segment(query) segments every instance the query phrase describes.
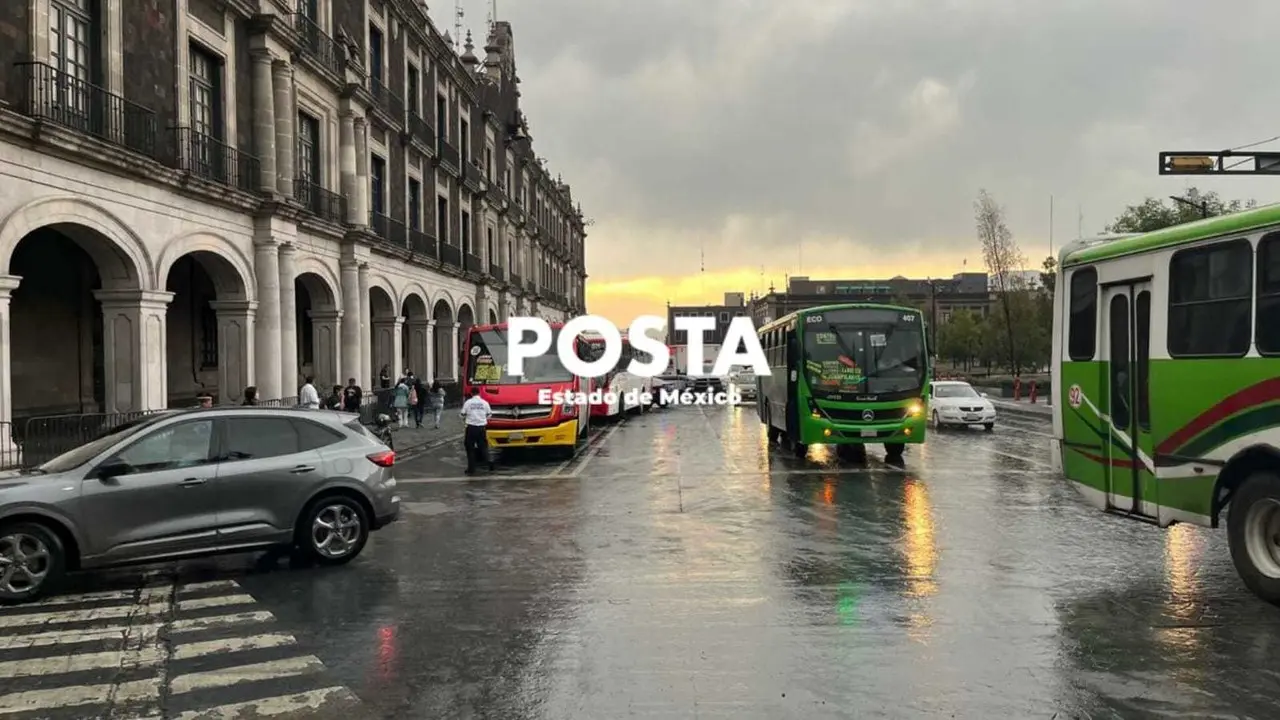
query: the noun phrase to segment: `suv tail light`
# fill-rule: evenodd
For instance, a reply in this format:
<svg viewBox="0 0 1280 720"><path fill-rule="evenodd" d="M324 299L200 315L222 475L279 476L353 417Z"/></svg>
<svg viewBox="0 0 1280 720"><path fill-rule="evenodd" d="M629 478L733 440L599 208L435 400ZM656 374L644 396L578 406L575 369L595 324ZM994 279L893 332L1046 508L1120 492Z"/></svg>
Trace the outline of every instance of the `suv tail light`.
<svg viewBox="0 0 1280 720"><path fill-rule="evenodd" d="M392 450L371 454L367 456L369 460L379 467L393 467L396 459L396 453Z"/></svg>

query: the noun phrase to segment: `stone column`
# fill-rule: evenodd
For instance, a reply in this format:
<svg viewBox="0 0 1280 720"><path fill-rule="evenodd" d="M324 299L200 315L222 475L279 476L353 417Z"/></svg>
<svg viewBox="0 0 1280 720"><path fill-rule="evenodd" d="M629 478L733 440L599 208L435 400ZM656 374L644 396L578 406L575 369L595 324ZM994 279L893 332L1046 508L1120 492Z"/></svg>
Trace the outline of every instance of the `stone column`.
<svg viewBox="0 0 1280 720"><path fill-rule="evenodd" d="M356 220L354 224L360 227L367 227L369 223L370 206L369 202L370 188L368 136L367 120L362 116L355 116L354 123L357 183L353 200L356 207Z"/></svg>
<svg viewBox="0 0 1280 720"><path fill-rule="evenodd" d="M499 322L507 322L509 313L509 307L508 292L498 292L498 316Z"/></svg>
<svg viewBox="0 0 1280 720"><path fill-rule="evenodd" d="M310 321L313 327L313 352L315 360L313 370L318 389L324 396L326 386L336 384L345 385L346 377L340 377L339 368L339 339L341 332L343 312L333 309L323 309L310 311Z"/></svg>
<svg viewBox="0 0 1280 720"><path fill-rule="evenodd" d="M22 278L14 276L0 276L0 422L12 422L12 383L10 305L12 292L18 288ZM8 460L11 440L10 433L0 434L0 448L5 452L4 459Z"/></svg>
<svg viewBox="0 0 1280 720"><path fill-rule="evenodd" d="M167 407L166 324L168 306L174 294L170 292L125 289L121 290L97 290L94 295L102 305L105 396L106 413L115 413L163 409Z"/></svg>
<svg viewBox="0 0 1280 720"><path fill-rule="evenodd" d="M293 69L287 60L275 60L272 65L272 70L274 97L274 124L276 159L277 185L279 193L288 198L294 197L294 127L295 121L293 82Z"/></svg>
<svg viewBox="0 0 1280 720"><path fill-rule="evenodd" d="M299 368L297 346L297 331L298 319L296 309L296 297L295 284L296 276L295 261L296 249L291 243L279 246L278 261L279 271L281 384L282 392L287 396L293 396L301 385L298 378Z"/></svg>
<svg viewBox="0 0 1280 720"><path fill-rule="evenodd" d="M424 366L426 374L424 377L431 379L435 379L439 374L439 364L436 357L436 350L434 326L434 321L428 319L425 323L426 366Z"/></svg>
<svg viewBox="0 0 1280 720"><path fill-rule="evenodd" d="M275 139L276 135L275 106L273 92L272 56L265 50L252 50L251 54L252 70L252 102L254 146L260 169L260 189L269 194L275 193L278 186L276 163Z"/></svg>
<svg viewBox="0 0 1280 720"><path fill-rule="evenodd" d="M342 348L341 353L341 368L344 376L341 380L344 384L347 377L355 377L362 386L367 380L363 368L362 353L364 345L362 341L360 270L356 261L343 261L341 265L341 301L344 317L341 327Z"/></svg>
<svg viewBox="0 0 1280 720"><path fill-rule="evenodd" d="M449 333L450 344L449 371L449 377L455 380L459 380L459 344L458 331L460 326L456 323L452 323L439 327L438 329Z"/></svg>
<svg viewBox="0 0 1280 720"><path fill-rule="evenodd" d="M404 369L401 365L402 347L402 329L404 317L375 317L372 322L373 332L373 361L374 367L380 370L384 364L390 366L390 373L393 378L399 378Z"/></svg>
<svg viewBox="0 0 1280 720"><path fill-rule="evenodd" d="M210 304L216 313L218 334L218 353L219 361L218 376L221 400L227 403L238 403L242 401L244 388L253 384L254 370L254 323L257 301L215 301Z"/></svg>
<svg viewBox="0 0 1280 720"><path fill-rule="evenodd" d="M406 350L409 366L423 381L432 379L430 359L432 345L430 344L429 325L426 317L416 317L406 320L408 346Z"/></svg>
<svg viewBox="0 0 1280 720"><path fill-rule="evenodd" d="M260 241L255 244L255 271L259 303L255 318L255 375L259 398L265 400L282 399L281 340L281 328L278 244L270 241L264 242Z"/></svg>
<svg viewBox="0 0 1280 720"><path fill-rule="evenodd" d="M351 225L362 225L358 212L356 195L358 191L357 160L357 146L355 136L355 114L348 110L340 114L339 155L340 179L340 192L346 199L346 222Z"/></svg>
<svg viewBox="0 0 1280 720"><path fill-rule="evenodd" d="M359 315L355 322L359 336L360 360L363 374L360 378L360 383L367 383L366 387L377 387L377 368L373 365L371 335L371 318L369 269L367 264L361 264L358 269L359 303Z"/></svg>

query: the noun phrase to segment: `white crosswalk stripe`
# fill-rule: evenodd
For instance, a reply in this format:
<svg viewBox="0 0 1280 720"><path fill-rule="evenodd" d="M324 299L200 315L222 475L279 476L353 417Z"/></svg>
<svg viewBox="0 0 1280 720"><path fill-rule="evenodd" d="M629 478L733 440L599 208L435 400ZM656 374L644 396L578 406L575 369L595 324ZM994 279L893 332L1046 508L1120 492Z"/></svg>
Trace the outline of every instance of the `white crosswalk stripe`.
<svg viewBox="0 0 1280 720"><path fill-rule="evenodd" d="M274 615L263 609L234 579L184 584L155 584L147 587L59 596L24 605L0 607L0 716L0 720L14 720L101 717L196 720L245 717L360 717L359 701L349 689L334 684L320 659L300 648L296 637L281 630Z"/></svg>

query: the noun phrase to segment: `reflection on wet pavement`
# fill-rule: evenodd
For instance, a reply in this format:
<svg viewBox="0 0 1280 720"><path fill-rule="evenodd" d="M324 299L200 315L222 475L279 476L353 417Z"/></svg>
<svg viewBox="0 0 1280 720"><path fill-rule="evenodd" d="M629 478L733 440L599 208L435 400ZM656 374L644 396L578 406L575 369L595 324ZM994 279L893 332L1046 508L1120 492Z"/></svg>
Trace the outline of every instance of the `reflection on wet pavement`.
<svg viewBox="0 0 1280 720"><path fill-rule="evenodd" d="M284 571L248 576L241 582L300 638L308 639L331 673L361 698L369 717L532 718L710 717L739 718L914 717L1271 717L1280 689L1271 661L1280 645L1280 612L1254 601L1234 576L1221 532L1185 527L1165 531L1095 513L1047 468L1048 422L1010 415L994 431L934 432L925 446L911 446L900 468L885 464L882 449L872 446L865 461L840 460L825 448L813 448L804 460L768 446L753 406L732 408L668 408L598 431L590 451L574 462L523 462L474 479L457 478L461 449L448 448L400 467L406 517L374 538L363 559L348 567L323 571Z"/></svg>

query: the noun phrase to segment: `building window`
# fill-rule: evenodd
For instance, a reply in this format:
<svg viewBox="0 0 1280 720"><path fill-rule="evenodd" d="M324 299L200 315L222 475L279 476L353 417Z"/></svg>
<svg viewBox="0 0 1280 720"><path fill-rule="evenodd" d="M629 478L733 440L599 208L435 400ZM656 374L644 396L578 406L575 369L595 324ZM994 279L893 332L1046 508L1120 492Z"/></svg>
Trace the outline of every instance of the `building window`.
<svg viewBox="0 0 1280 720"><path fill-rule="evenodd" d="M318 0L300 0L297 4L298 10L301 15L313 23L318 23Z"/></svg>
<svg viewBox="0 0 1280 720"><path fill-rule="evenodd" d="M1096 351L1097 311L1097 270L1090 267L1074 271L1070 283L1070 307L1068 339L1068 350L1069 358L1074 361L1088 361L1093 359Z"/></svg>
<svg viewBox="0 0 1280 720"><path fill-rule="evenodd" d="M486 226L487 240L487 255L488 261L496 265L499 258L496 240L495 229L491 226Z"/></svg>
<svg viewBox="0 0 1280 720"><path fill-rule="evenodd" d="M469 165L471 161L470 149L469 124L465 119L459 119L459 145L461 162Z"/></svg>
<svg viewBox="0 0 1280 720"><path fill-rule="evenodd" d="M412 65L408 66L406 81L406 99L409 112L417 116L421 116L420 109L419 69Z"/></svg>
<svg viewBox="0 0 1280 720"><path fill-rule="evenodd" d="M471 232L471 217L469 212L463 210L461 213L460 230L461 242L461 247L464 254L473 254Z"/></svg>
<svg viewBox="0 0 1280 720"><path fill-rule="evenodd" d="M371 206L373 213L385 215L384 195L385 183L385 160L377 155L372 155L370 170L371 194Z"/></svg>
<svg viewBox="0 0 1280 720"><path fill-rule="evenodd" d="M219 60L199 46L193 43L190 47L189 78L189 108L192 129L196 135L218 140L222 140L221 103L221 69Z"/></svg>
<svg viewBox="0 0 1280 720"><path fill-rule="evenodd" d="M514 189L512 186L512 173L509 166L504 173L504 186L503 190L509 195L513 193Z"/></svg>
<svg viewBox="0 0 1280 720"><path fill-rule="evenodd" d="M1253 249L1248 240L1240 239L1175 253L1170 262L1169 312L1168 323L1168 350L1171 357L1211 356L1242 356L1248 352L1252 333Z"/></svg>
<svg viewBox="0 0 1280 720"><path fill-rule="evenodd" d="M447 198L442 196L438 196L437 201L437 212L436 216L438 239L439 243L446 243L451 244L450 240L448 220L450 216L449 211L449 202Z"/></svg>
<svg viewBox="0 0 1280 720"><path fill-rule="evenodd" d="M508 242L507 265L508 269L514 272L515 270L515 253L513 240L509 238Z"/></svg>
<svg viewBox="0 0 1280 720"><path fill-rule="evenodd" d="M410 229L416 231L421 229L421 184L419 180L411 177L408 182L408 218Z"/></svg>
<svg viewBox="0 0 1280 720"><path fill-rule="evenodd" d="M436 104L436 130L439 139L447 141L448 115L448 105L447 98L443 95L438 94Z"/></svg>
<svg viewBox="0 0 1280 720"><path fill-rule="evenodd" d="M53 0L50 4L50 52L51 64L59 71L81 82L96 84L99 80L100 71L97 51L97 39L99 35L99 9L97 0ZM88 97L87 88L68 88L63 91L72 93L78 102L71 107L82 112L87 109L83 103Z"/></svg>
<svg viewBox="0 0 1280 720"><path fill-rule="evenodd" d="M1257 316L1255 342L1258 352L1263 355L1280 355L1280 233L1273 233L1264 237L1259 243L1257 253Z"/></svg>
<svg viewBox="0 0 1280 720"><path fill-rule="evenodd" d="M484 151L484 155L485 175L486 181L492 183L494 178L493 152L492 148L486 147Z"/></svg>
<svg viewBox="0 0 1280 720"><path fill-rule="evenodd" d="M371 23L369 29L369 73L371 77L380 82L383 82L383 40L381 31Z"/></svg>
<svg viewBox="0 0 1280 720"><path fill-rule="evenodd" d="M298 112L298 128L297 171L298 177L303 183L311 185L320 185L321 172L320 167L319 120L304 112Z"/></svg>

